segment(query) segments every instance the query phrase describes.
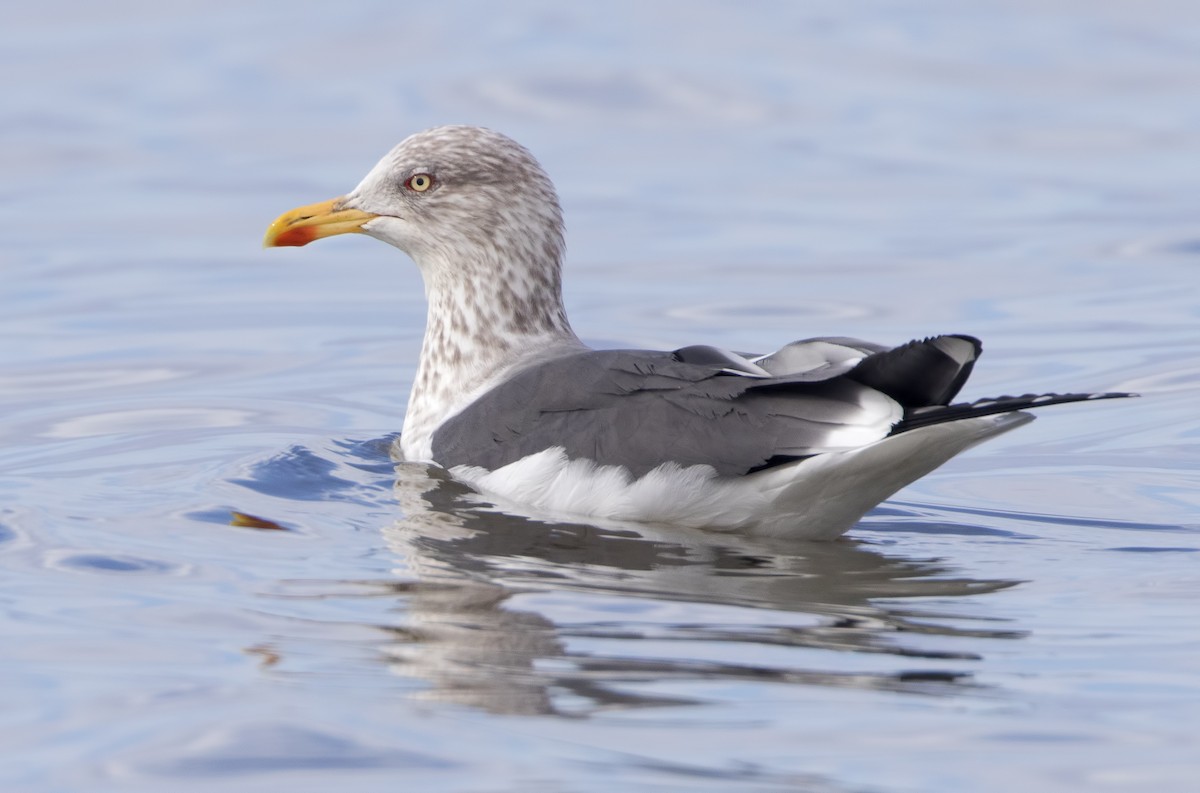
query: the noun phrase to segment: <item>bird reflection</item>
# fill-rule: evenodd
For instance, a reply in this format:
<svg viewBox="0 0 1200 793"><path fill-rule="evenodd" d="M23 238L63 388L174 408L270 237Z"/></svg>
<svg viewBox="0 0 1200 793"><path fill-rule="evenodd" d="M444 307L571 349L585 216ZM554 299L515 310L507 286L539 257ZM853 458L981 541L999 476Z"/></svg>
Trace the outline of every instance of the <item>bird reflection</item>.
<svg viewBox="0 0 1200 793"><path fill-rule="evenodd" d="M666 705L700 701L699 695L663 694L655 684L704 680L776 682L892 690L920 694L946 694L972 687L971 663L976 653L944 648L980 642L942 640L1018 638L1016 632L979 625L975 619L902 605L908 598L957 597L996 591L1016 582L962 578L938 561L891 556L855 541L780 545L739 536L636 525L584 525L505 514L432 465L400 464L393 490L404 515L382 532L400 561L393 590L405 599L406 624L392 629L385 653L395 672L427 681L426 697L508 714L584 715L602 708Z"/></svg>

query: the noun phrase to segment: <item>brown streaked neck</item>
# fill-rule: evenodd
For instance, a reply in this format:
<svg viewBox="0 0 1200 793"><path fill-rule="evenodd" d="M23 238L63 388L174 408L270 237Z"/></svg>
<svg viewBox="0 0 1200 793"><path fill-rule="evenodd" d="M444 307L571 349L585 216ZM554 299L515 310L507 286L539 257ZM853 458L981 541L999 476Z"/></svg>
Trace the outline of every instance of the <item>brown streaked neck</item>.
<svg viewBox="0 0 1200 793"><path fill-rule="evenodd" d="M422 267L428 305L426 327L418 367L404 423L401 446L406 459L429 459L432 434L442 422L459 412L483 392L505 379L514 369L555 354L578 351L584 346L571 328L563 306L558 263L537 268L511 266L494 256L479 257L471 263L457 262L454 267Z"/></svg>

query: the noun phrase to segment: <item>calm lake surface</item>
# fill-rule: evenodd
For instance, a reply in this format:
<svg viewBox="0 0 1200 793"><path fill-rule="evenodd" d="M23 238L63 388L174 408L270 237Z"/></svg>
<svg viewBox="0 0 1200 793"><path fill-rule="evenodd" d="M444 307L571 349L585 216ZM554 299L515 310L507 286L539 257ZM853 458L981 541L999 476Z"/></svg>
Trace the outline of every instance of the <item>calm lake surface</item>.
<svg viewBox="0 0 1200 793"><path fill-rule="evenodd" d="M648 3L113 3L30 3L8 9L0 40L6 82L0 124L0 789L7 791L819 791L1196 791L1200 762L1200 4L1182 2ZM845 334L891 343L945 331L980 335L988 348L965 397L1052 390L1136 390L1143 398L1042 410L1037 422L969 453L880 506L841 542L783 546L700 532L542 524L483 510L438 470L388 461L417 359L424 308L419 275L404 256L368 238L338 238L301 250L261 250L264 227L282 210L345 193L403 135L447 121L492 125L528 145L558 182L569 225L568 301L578 333L596 346L773 348L798 337Z"/></svg>

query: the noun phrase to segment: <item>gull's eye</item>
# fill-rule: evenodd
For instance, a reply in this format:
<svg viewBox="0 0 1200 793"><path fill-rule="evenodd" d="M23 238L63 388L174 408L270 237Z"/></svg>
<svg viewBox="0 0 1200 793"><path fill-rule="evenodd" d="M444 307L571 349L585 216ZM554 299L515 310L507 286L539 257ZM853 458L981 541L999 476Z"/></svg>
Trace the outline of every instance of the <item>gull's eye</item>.
<svg viewBox="0 0 1200 793"><path fill-rule="evenodd" d="M432 175L425 173L420 173L410 176L405 182L405 187L416 192L424 192L430 189L434 184L434 179Z"/></svg>

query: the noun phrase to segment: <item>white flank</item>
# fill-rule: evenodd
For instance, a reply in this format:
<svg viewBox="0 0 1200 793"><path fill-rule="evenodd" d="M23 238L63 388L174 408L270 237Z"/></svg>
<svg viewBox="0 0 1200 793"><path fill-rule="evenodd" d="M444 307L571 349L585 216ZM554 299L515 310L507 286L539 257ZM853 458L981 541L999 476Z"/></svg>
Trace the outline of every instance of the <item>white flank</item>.
<svg viewBox="0 0 1200 793"><path fill-rule="evenodd" d="M621 466L599 466L587 460L568 460L560 447L549 448L493 471L471 466L457 466L450 471L508 509L524 505L553 516L585 516L621 521L678 525L796 539L833 539L847 531L872 507L969 447L1034 419L1028 413L1011 413L961 420L905 432L850 451L827 453L739 478L718 477L710 466L683 467L669 462L636 479Z"/></svg>

